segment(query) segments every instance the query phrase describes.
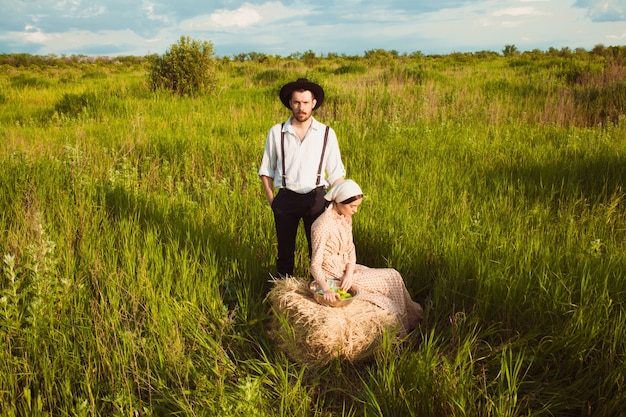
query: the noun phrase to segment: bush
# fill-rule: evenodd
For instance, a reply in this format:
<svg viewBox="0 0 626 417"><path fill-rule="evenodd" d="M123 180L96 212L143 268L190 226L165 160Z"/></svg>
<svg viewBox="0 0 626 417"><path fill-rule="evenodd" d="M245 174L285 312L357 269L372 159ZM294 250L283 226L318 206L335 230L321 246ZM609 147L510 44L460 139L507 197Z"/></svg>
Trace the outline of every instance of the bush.
<svg viewBox="0 0 626 417"><path fill-rule="evenodd" d="M50 83L46 80L41 79L36 77L30 77L21 73L20 75L11 78L11 86L15 88L46 88L50 86Z"/></svg>
<svg viewBox="0 0 626 417"><path fill-rule="evenodd" d="M76 117L80 114L92 110L96 110L99 106L99 104L95 93L91 92L86 92L80 94L66 93L55 105L54 110L61 115L64 115L70 117Z"/></svg>
<svg viewBox="0 0 626 417"><path fill-rule="evenodd" d="M82 78L87 79L103 79L107 78L107 74L103 71L93 71L89 72L85 72Z"/></svg>
<svg viewBox="0 0 626 417"><path fill-rule="evenodd" d="M283 71L276 69L271 69L259 73L253 78L261 84L270 85L277 82L282 80L285 77L285 73Z"/></svg>
<svg viewBox="0 0 626 417"><path fill-rule="evenodd" d="M182 36L177 44L172 45L170 49L162 56L157 56L152 58L149 74L151 89L168 89L180 95L192 95L212 90L214 86L214 77L215 63L213 59L213 43L205 41L192 40L188 37Z"/></svg>
<svg viewBox="0 0 626 417"><path fill-rule="evenodd" d="M334 74L338 75L345 74L363 74L367 71L367 67L364 67L366 66L355 63L350 63L341 66L334 71Z"/></svg>

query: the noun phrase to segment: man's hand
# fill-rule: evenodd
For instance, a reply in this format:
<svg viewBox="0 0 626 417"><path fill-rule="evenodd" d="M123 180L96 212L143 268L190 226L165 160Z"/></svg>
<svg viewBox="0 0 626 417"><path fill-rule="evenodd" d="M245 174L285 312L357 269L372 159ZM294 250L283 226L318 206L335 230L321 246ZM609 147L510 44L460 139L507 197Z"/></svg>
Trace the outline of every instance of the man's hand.
<svg viewBox="0 0 626 417"><path fill-rule="evenodd" d="M267 200L270 206L271 206L274 198L273 185L273 180L271 177L263 176L262 174L261 179L264 191L266 195Z"/></svg>

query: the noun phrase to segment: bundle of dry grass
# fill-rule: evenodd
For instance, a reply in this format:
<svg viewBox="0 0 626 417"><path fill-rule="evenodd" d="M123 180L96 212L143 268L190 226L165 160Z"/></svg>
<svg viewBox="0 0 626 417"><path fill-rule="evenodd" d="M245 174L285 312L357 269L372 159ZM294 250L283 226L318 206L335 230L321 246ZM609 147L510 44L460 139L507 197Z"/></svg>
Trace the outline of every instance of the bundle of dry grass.
<svg viewBox="0 0 626 417"><path fill-rule="evenodd" d="M267 295L273 310L272 320L270 324L270 338L293 360L309 366L324 366L336 357L353 362L370 358L382 342L384 333L395 330L399 325L398 317L368 302L356 298L346 307L336 308L320 305L314 299L309 289L307 280L299 278L289 277L282 280L274 280L274 286Z"/></svg>

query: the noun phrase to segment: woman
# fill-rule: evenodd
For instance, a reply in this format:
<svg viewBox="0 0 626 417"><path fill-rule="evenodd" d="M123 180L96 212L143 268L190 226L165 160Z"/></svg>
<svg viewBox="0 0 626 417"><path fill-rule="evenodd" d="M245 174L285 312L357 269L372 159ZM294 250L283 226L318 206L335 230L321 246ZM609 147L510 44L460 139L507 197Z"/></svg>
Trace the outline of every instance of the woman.
<svg viewBox="0 0 626 417"><path fill-rule="evenodd" d="M406 333L418 325L423 315L422 307L412 300L398 271L390 268L370 268L356 263L356 255L352 232L352 219L363 199L363 194L358 184L351 180L345 180L336 184L326 193L325 198L330 204L322 215L312 224L312 245L311 274L324 292L324 300L334 301L339 295L331 290L326 279L341 279L340 287L347 292L353 285L361 291L359 297L397 315Z"/></svg>

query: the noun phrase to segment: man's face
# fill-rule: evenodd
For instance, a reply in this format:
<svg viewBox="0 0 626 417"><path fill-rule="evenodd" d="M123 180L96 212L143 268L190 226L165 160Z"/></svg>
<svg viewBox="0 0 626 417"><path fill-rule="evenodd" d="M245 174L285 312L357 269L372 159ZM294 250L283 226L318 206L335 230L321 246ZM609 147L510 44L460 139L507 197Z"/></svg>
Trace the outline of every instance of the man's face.
<svg viewBox="0 0 626 417"><path fill-rule="evenodd" d="M313 97L312 91L304 90L302 91L294 91L291 98L290 103L291 108L295 119L300 122L304 122L308 120L312 115L313 108L315 107L316 101Z"/></svg>

